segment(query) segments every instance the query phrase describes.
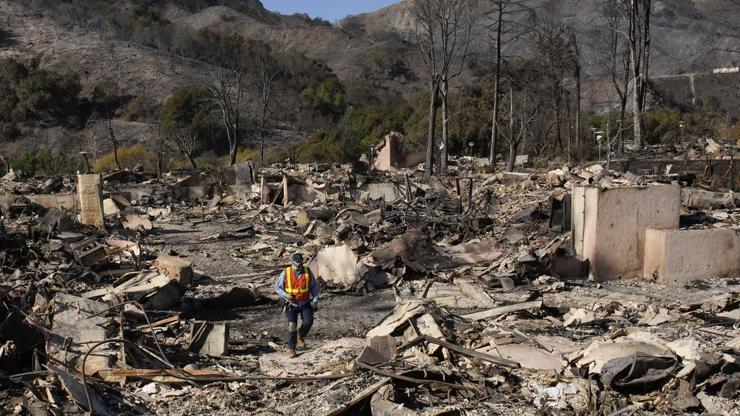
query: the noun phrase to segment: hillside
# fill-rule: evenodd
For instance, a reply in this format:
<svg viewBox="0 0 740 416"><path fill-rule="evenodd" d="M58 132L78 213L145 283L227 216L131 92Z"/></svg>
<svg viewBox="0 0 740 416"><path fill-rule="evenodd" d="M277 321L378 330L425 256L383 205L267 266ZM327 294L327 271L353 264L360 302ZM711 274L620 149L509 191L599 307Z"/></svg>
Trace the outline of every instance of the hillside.
<svg viewBox="0 0 740 416"><path fill-rule="evenodd" d="M280 50L296 51L325 63L342 79L367 78L382 82L384 87L409 90L403 86L414 80L415 76L380 76L368 58L375 52L380 51L420 72L414 64L416 52L410 32L413 28L408 0L372 13L349 17L335 27L326 22L310 19L302 15L285 16L266 10L258 0L171 0L160 3L161 16L179 30L199 31L236 32L245 37L262 39ZM94 16L95 10L88 16L79 16L65 9L62 2L50 8L47 1L5 1L0 6L9 25L6 29L17 44L14 53L25 54L40 53L46 66L81 68L90 79L101 75L97 68L117 68L127 84L136 91L144 85L157 92L171 90L173 79L186 78L203 72L202 64L173 60L171 54L149 50L134 42L116 42L100 23L105 16ZM659 0L654 3L651 73L656 76L709 71L717 67L733 66L738 55L727 51L739 43L737 23L740 19L740 10L726 7L726 0ZM602 71L598 64L602 44L598 41L604 28L600 2L577 0L533 0L529 3L541 20L549 13L554 20L575 27L583 40L583 63L587 75L598 76ZM487 2L480 1L471 51L475 58L484 62L490 54L486 14ZM110 2L108 12L127 13L132 6L128 1ZM521 42L509 45L508 54L521 53L525 48ZM515 17L523 23L532 24L532 15ZM133 61L144 68L131 71Z"/></svg>
<svg viewBox="0 0 740 416"><path fill-rule="evenodd" d="M736 49L740 39L740 8L732 7L728 0L656 0L653 7L651 73L655 75L666 75L707 71L719 67L734 66L738 59L738 55L727 50ZM528 5L542 20L550 13L555 23L562 23L574 27L584 40L583 63L588 73L598 75L600 71L597 64L600 49L603 45L598 42L605 25L600 1L568 0L531 0ZM410 40L414 38L409 34L413 29L413 20L409 11L410 1L407 0L371 13L359 15L354 18L369 36L376 35L390 30ZM490 23L485 11L490 5L485 1L479 3L476 24L473 34L473 52L484 56L488 51L489 32L486 28ZM523 49L523 41L510 44L506 52L513 54ZM533 24L532 15L521 14L514 19L523 24Z"/></svg>
<svg viewBox="0 0 740 416"><path fill-rule="evenodd" d="M423 76L412 34L413 26L408 0L374 12L346 18L335 25L303 15L288 16L266 10L259 0L171 0L148 3L143 14L140 3L129 0L98 2L39 0L0 0L0 57L38 62L39 67L59 72L79 73L83 94L89 95L93 86L101 80L114 79L130 98L139 97L159 105L176 89L187 85L204 84L219 70L189 51L191 39L204 31L215 33L237 33L246 38L263 40L277 51L301 55L326 65L343 83L353 105L359 98L395 104L405 102L423 88ZM654 7L651 75L657 78L690 73L706 73L717 67L735 66L738 54L727 51L738 45L740 8L728 8L725 0L655 0ZM575 28L581 41L584 76L583 104L586 111L600 109L609 85L601 65L605 25L598 2L579 0L531 0L530 5L535 12L514 17L519 23L531 25L546 18ZM83 132L56 127L40 126L25 134L35 140L4 142L1 147L11 152L39 147L61 150L82 142ZM486 14L487 2L481 1L477 13L471 48L471 66L490 69L491 54ZM156 133L156 125L142 129L141 121L118 119L116 125L122 136L141 142L150 141ZM508 56L529 54L525 41L510 43L504 53ZM736 98L738 85L721 83ZM116 19L121 16L131 20L130 26L121 25ZM474 71L466 71L463 81L471 81ZM732 106L735 100L719 100L720 104ZM307 137L297 131L293 138ZM727 90L713 88L720 95Z"/></svg>
<svg viewBox="0 0 740 416"><path fill-rule="evenodd" d="M78 26L64 25L54 18L34 13L25 6L11 1L0 1L0 11L3 15L2 30L9 34L0 52L2 58L10 57L25 61L36 60L41 67L60 72L74 72L79 74L84 94L89 94L92 86L103 79L114 78L129 96L144 96L156 103L161 103L173 90L191 83L205 80L213 69L204 63L166 55L158 50L112 38ZM47 147L56 152L69 149L71 144L75 153L79 150L82 133L58 128L38 128L32 133L34 141L19 141L3 144L11 153L32 148ZM141 123L120 121L116 125L123 138L130 137L135 141L146 142L156 133L156 129L142 129Z"/></svg>

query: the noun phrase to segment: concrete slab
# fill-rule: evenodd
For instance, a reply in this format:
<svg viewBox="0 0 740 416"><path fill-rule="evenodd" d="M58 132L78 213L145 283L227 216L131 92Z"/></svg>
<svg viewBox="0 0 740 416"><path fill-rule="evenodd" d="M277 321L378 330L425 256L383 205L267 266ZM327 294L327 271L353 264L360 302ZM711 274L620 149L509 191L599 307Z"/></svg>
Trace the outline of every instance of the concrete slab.
<svg viewBox="0 0 740 416"><path fill-rule="evenodd" d="M680 230L661 230L647 229L645 239L645 255L643 277L648 278L656 277L658 282L666 282L683 281L721 277L735 277L740 276L740 230L724 229Z"/></svg>
<svg viewBox="0 0 740 416"><path fill-rule="evenodd" d="M460 244L453 246L441 246L439 251L460 262L470 264L491 263L502 255L497 239L492 239L476 239Z"/></svg>
<svg viewBox="0 0 740 416"><path fill-rule="evenodd" d="M228 353L229 343L229 324L224 322L193 321L191 328L191 342L188 348L191 351L205 356L220 357Z"/></svg>
<svg viewBox="0 0 740 416"><path fill-rule="evenodd" d="M408 300L397 304L392 313L384 318L384 320L377 326L367 333L367 338L392 335L394 331L408 322L408 320L415 318L415 317L424 313L425 309L422 302L417 300Z"/></svg>
<svg viewBox="0 0 740 416"><path fill-rule="evenodd" d="M101 315L110 308L108 304L78 297L64 293L57 293L52 301L54 313L52 320L51 330L55 336L49 337L46 347L46 352L58 360L78 370L82 369L83 357L94 343L108 339L114 331L111 318ZM102 345L95 349L85 362L85 370L87 375L93 375L102 370L109 370L113 368L118 356L118 350L116 346L110 345ZM68 338L75 341L71 346L67 342Z"/></svg>
<svg viewBox="0 0 740 416"><path fill-rule="evenodd" d="M573 228L573 242L576 253L583 260L589 259L590 264L589 276L592 280L601 281L640 277L643 273L645 230L649 228L671 230L678 229L681 204L681 191L679 185L656 185L647 187L631 187L604 189L585 187L576 187L573 192L572 224Z"/></svg>
<svg viewBox="0 0 740 416"><path fill-rule="evenodd" d="M405 196L399 186L391 182L381 182L377 183L369 183L360 189L365 192L366 198L361 198L361 200L367 199L375 201L382 199L388 202L395 201L404 197Z"/></svg>
<svg viewBox="0 0 740 416"><path fill-rule="evenodd" d="M108 198L103 200L103 208L104 216L107 216L105 217L116 215L120 213L120 210L113 199Z"/></svg>
<svg viewBox="0 0 740 416"><path fill-rule="evenodd" d="M456 279L454 284L436 282L431 285L427 293L426 298L435 300L438 305L452 308L471 309L477 308L482 309L494 308L495 303L489 295L474 284L471 280L465 279Z"/></svg>
<svg viewBox="0 0 740 416"><path fill-rule="evenodd" d="M511 344L499 345L479 350L478 351L518 362L524 368L538 370L552 370L561 371L567 363L559 352L548 352L536 346L522 343L515 343Z"/></svg>
<svg viewBox="0 0 740 416"><path fill-rule="evenodd" d="M708 209L733 208L739 204L740 204L740 195L730 191L725 193L721 192L714 192L693 188L682 188L682 203L685 207L693 209Z"/></svg>

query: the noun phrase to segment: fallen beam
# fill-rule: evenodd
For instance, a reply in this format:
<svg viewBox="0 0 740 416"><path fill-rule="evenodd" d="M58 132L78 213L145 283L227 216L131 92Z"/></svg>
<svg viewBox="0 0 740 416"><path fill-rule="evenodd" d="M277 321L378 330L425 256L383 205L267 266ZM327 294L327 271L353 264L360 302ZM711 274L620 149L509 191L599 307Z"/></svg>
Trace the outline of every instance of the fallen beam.
<svg viewBox="0 0 740 416"><path fill-rule="evenodd" d="M465 319L476 321L496 317L510 313L532 309L540 309L543 304L543 300L537 300L535 301L525 302L517 304L494 308L483 311L461 316Z"/></svg>
<svg viewBox="0 0 740 416"><path fill-rule="evenodd" d="M489 273L496 268L500 266L500 264L512 254L512 251L507 251L507 252L503 254L497 259L489 266L485 269L475 275L479 280L482 276L483 276Z"/></svg>
<svg viewBox="0 0 740 416"><path fill-rule="evenodd" d="M211 370L156 369L115 369L108 371L98 371L98 374L105 380L106 376L121 377L131 377L151 380L164 383L208 382L252 381L257 380L266 380L283 381L296 383L303 382L310 382L324 380L334 380L354 376L354 373L335 375L327 375L296 377L256 376L235 376L220 372Z"/></svg>
<svg viewBox="0 0 740 416"><path fill-rule="evenodd" d="M371 365L366 364L360 361L355 361L355 364L359 367L364 368L380 375L391 378L416 384L433 385L444 387L457 390L466 390L476 392L480 392L477 388L470 386L465 386L457 384L434 380L422 379L418 379L397 374L393 372L381 369Z"/></svg>
<svg viewBox="0 0 740 416"><path fill-rule="evenodd" d="M486 361L492 362L499 365L512 368L520 368L520 364L514 361L490 355L466 348L460 346L443 340L425 335L420 335L398 348L398 353L423 341L435 344L456 352L473 358L477 358Z"/></svg>
<svg viewBox="0 0 740 416"><path fill-rule="evenodd" d="M169 324L175 322L179 321L180 317L179 314L157 321L153 322L150 324L146 324L138 326L136 330L144 332L148 331L152 328Z"/></svg>

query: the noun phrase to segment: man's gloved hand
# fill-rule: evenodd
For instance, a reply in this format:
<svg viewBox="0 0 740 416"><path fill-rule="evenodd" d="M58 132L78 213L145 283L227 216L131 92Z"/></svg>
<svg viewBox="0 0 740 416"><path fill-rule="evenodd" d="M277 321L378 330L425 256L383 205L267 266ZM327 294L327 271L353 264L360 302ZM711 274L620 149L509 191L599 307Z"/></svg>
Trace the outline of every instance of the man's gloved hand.
<svg viewBox="0 0 740 416"><path fill-rule="evenodd" d="M286 301L290 302L294 302L295 301L295 297L293 295L289 295L285 297Z"/></svg>
<svg viewBox="0 0 740 416"><path fill-rule="evenodd" d="M312 308L314 312L318 310L318 300L312 300L311 305Z"/></svg>

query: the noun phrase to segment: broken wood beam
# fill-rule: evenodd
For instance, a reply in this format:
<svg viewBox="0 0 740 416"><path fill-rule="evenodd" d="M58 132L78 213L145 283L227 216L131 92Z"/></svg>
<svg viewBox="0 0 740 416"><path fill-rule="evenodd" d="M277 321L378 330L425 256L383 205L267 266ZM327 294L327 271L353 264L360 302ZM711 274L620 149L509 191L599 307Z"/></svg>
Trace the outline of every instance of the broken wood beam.
<svg viewBox="0 0 740 416"><path fill-rule="evenodd" d="M457 384L434 380L412 378L389 371L381 369L371 365L366 364L360 361L355 361L355 364L359 367L364 368L380 375L391 378L416 384L431 385L437 385L439 386L457 390L466 390L475 392L479 392L478 389L471 386L465 386Z"/></svg>
<svg viewBox="0 0 740 416"><path fill-rule="evenodd" d="M175 322L179 321L180 317L179 314L157 321L153 322L150 324L146 324L138 326L136 330L144 332L148 331L152 328L169 324Z"/></svg>
<svg viewBox="0 0 740 416"><path fill-rule="evenodd" d="M514 361L498 357L459 346L441 339L436 338L426 335L420 335L398 348L397 352L400 352L417 344L423 341L435 344L456 352L473 358L477 358L486 361L492 362L499 365L512 368L520 368L520 364Z"/></svg>
<svg viewBox="0 0 740 416"><path fill-rule="evenodd" d="M543 304L543 300L538 300L534 301L526 302L516 304L499 307L479 312L463 315L462 318L475 321L496 317L510 313L532 309L540 309Z"/></svg>
<svg viewBox="0 0 740 416"><path fill-rule="evenodd" d="M476 278L480 278L494 269L500 266L502 262L510 256L513 252L510 250L498 257L491 265L487 267L483 270L475 275Z"/></svg>
<svg viewBox="0 0 740 416"><path fill-rule="evenodd" d="M219 371L197 369L195 370L176 369L115 369L107 371L98 371L98 374L104 379L108 377L128 377L146 379L164 383L208 382L252 381L253 380L270 380L292 382L296 383L301 382L310 382L324 380L334 380L354 376L354 373L297 377L257 376L234 376Z"/></svg>
<svg viewBox="0 0 740 416"><path fill-rule="evenodd" d="M408 174L406 174L405 177L405 182L406 190L405 188L406 198L406 203L409 203L414 199L412 198L413 194L412 189L410 181Z"/></svg>

